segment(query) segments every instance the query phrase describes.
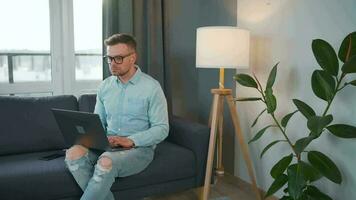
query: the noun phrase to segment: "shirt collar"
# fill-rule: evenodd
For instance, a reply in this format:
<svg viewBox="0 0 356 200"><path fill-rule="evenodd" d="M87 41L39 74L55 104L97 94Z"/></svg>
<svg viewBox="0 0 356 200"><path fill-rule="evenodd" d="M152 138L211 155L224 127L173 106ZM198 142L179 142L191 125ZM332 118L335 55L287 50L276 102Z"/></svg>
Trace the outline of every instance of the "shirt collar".
<svg viewBox="0 0 356 200"><path fill-rule="evenodd" d="M137 69L134 75L133 76L129 81L129 82L133 84L137 84L139 80L142 75L142 72L138 65L135 65L136 69Z"/></svg>

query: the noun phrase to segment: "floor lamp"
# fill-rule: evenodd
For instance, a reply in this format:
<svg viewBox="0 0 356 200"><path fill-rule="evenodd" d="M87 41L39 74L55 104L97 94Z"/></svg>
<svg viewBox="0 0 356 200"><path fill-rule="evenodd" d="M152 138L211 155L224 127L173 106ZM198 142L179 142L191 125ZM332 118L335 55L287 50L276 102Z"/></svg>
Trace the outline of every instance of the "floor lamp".
<svg viewBox="0 0 356 200"><path fill-rule="evenodd" d="M232 90L224 88L224 68L236 68L234 69L248 68L249 58L249 31L237 28L238 27L220 26L213 26L209 27L201 27L197 29L196 50L196 68L220 68L219 84L219 88L210 90L213 96L213 102L209 122L211 128L209 146L206 169L205 181L203 189L202 199L207 200L209 195L215 145L217 140L217 174L224 174L224 171L222 163L222 148L223 126L223 114L224 98L228 104L236 135L245 160L254 191L258 200L261 200L261 196L257 187L252 164L249 154L248 148L244 140L241 130L234 100L232 94Z"/></svg>

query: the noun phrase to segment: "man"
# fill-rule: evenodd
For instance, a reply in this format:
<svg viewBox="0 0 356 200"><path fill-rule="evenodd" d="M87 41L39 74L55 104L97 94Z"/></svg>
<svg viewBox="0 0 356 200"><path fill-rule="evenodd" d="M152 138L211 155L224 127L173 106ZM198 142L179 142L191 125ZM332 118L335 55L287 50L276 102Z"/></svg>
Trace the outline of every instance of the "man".
<svg viewBox="0 0 356 200"><path fill-rule="evenodd" d="M78 184L84 192L81 199L88 200L115 199L110 189L116 177L124 177L138 173L145 169L153 159L155 146L167 137L169 128L168 122L167 105L164 94L158 82L148 75L142 72L139 67L135 64L137 58L136 43L132 36L125 34L116 34L105 40L107 51L106 61L109 63L112 76L104 80L99 88L94 113L98 114L106 131L110 145L113 147L118 146L128 148L128 150L122 151L98 153L79 145L75 145L67 150L65 161L68 168Z"/></svg>

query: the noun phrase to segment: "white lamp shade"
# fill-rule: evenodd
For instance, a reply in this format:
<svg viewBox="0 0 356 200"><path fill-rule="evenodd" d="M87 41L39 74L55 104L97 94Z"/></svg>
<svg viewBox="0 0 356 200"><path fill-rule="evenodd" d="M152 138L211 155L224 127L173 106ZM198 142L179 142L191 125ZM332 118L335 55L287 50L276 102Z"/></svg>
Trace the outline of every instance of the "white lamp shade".
<svg viewBox="0 0 356 200"><path fill-rule="evenodd" d="M209 27L201 27L197 29L196 40L196 67L201 68L244 68L248 68L249 62L249 47L250 35L249 31L235 27L223 26L213 26Z"/></svg>

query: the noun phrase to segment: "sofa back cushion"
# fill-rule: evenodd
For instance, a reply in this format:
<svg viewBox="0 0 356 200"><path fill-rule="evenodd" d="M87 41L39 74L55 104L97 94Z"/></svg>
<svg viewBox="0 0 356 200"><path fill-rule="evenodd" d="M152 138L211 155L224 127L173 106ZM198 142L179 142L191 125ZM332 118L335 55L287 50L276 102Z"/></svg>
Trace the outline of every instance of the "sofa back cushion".
<svg viewBox="0 0 356 200"><path fill-rule="evenodd" d="M0 155L42 151L66 148L65 143L50 108L56 108L74 110L78 110L78 105L76 97L68 95L61 95L63 96L39 97L0 97Z"/></svg>
<svg viewBox="0 0 356 200"><path fill-rule="evenodd" d="M94 111L95 106L96 102L96 94L84 94L80 96L78 102L79 109L80 111L93 113Z"/></svg>

